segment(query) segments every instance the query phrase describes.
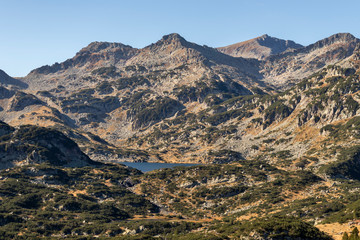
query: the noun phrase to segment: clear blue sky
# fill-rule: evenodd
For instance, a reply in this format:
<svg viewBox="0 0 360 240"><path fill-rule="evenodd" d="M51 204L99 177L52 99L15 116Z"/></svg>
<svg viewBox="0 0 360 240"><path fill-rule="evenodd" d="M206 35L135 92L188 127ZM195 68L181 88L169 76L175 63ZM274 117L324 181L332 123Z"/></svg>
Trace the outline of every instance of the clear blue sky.
<svg viewBox="0 0 360 240"><path fill-rule="evenodd" d="M76 52L93 41L101 41L120 42L134 47L141 48L159 40L163 35L175 32L180 34L189 41L204 45L215 47L223 46L253 38L266 33L274 37L293 40L304 45L307 45L338 32L349 32L360 38L360 0L354 0L297 0L221 0L216 1L210 0L109 0L0 0L0 29L1 33L0 56L0 68L12 76L24 76L32 69L45 65L63 61L74 56Z"/></svg>

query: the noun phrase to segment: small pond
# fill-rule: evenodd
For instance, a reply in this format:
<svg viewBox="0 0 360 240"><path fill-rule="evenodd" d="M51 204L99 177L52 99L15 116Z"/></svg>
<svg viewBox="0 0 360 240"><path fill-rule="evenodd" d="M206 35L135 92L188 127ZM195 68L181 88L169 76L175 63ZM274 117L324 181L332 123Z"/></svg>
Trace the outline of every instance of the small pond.
<svg viewBox="0 0 360 240"><path fill-rule="evenodd" d="M190 164L172 163L159 163L141 162L120 162L118 163L123 164L130 167L135 168L143 172L146 172L159 169L166 168L172 168L178 166L195 166L200 164Z"/></svg>

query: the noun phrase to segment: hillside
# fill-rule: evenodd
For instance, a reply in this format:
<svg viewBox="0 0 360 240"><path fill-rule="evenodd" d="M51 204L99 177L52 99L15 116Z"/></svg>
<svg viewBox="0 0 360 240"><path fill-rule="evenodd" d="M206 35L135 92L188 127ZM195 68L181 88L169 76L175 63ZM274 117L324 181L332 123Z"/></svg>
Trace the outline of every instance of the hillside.
<svg viewBox="0 0 360 240"><path fill-rule="evenodd" d="M282 236L327 239L331 239L325 234L300 219L287 216L279 216L265 232L261 229L270 222L266 218L258 220L251 225L238 222L230 227L226 221L213 221L205 212L211 212L220 217L227 213L235 220L234 211L225 211L226 201L222 206L214 205L210 202L203 204L203 198L211 201L217 198L230 198L246 192L240 202L248 202L246 195L250 189L254 193L258 190L245 182L252 181L264 183L266 174L274 174L280 177L283 173L290 191L298 191L314 184L321 184L323 180L309 172L296 172L296 177L263 163L260 171L255 170L257 162L253 161L250 166L246 161L236 163L244 165L216 165L160 171L148 174L117 164L101 164L92 161L78 149L75 143L60 133L52 129L29 126L14 128L2 122L0 144L2 146L1 161L0 182L0 238L70 238L94 237L128 239L137 239L142 238L154 239L153 236L182 239L210 237L216 239L227 239L233 235L246 236L250 231L255 232L261 236L282 234ZM194 200L190 199L190 208L196 203L196 212L192 212L177 197L181 188L181 198L187 201L187 189L195 189ZM188 182L187 174L195 175L198 182ZM294 185L299 179L304 182L304 186L299 188ZM221 187L217 186L230 182L234 186ZM155 186L166 189L153 191ZM243 180L244 184L237 185L238 180ZM169 178L174 181L163 185ZM155 192L164 194L156 197ZM207 229L213 229L211 233L207 233ZM243 174L250 174L248 179ZM278 202L271 199L272 204ZM279 229L278 225L284 226ZM182 177L186 177L183 182Z"/></svg>
<svg viewBox="0 0 360 240"><path fill-rule="evenodd" d="M296 45L293 50L281 40L274 40L269 54L260 59L235 57L223 53L216 49L189 42L177 34L167 35L155 43L139 50L120 43L94 42L63 63L40 67L22 79L13 79L5 73L0 74L0 149L1 189L16 189L15 193L5 190L0 194L0 233L10 239L20 233L27 237L97 236L129 239L161 237L172 239L202 239L237 239L251 236L258 239L280 239L284 238L329 239L327 235L318 231L336 225L348 232L348 226L357 226L360 164L360 42L353 35L339 33L305 47ZM158 170L144 174L139 171L119 165L119 161L191 163L206 164L194 167ZM46 215L60 222L57 226L42 222ZM92 223L100 226L93 229ZM334 236L340 234L327 231Z"/></svg>

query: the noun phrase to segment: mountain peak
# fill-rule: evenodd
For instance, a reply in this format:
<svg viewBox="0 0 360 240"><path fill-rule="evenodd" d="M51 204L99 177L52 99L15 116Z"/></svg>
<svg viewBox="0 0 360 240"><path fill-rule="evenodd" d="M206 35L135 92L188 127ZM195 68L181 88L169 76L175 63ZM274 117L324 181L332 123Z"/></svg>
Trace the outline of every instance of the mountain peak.
<svg viewBox="0 0 360 240"><path fill-rule="evenodd" d="M76 66L77 68L85 66L87 64L94 66L101 65L101 63L107 61L111 62L111 65L114 65L120 61L124 61L135 55L138 49L121 43L111 42L99 42L95 41L90 43L89 45L81 49L73 58L69 59L64 62L60 63L56 63L50 66L48 65L32 70L29 75L36 74L49 74L58 72Z"/></svg>
<svg viewBox="0 0 360 240"><path fill-rule="evenodd" d="M328 37L318 41L317 42L306 47L306 50L309 51L312 49L316 49L331 45L335 43L355 44L359 43L360 41L360 40L356 38L356 37L349 33L336 33L338 34L334 34Z"/></svg>
<svg viewBox="0 0 360 240"><path fill-rule="evenodd" d="M105 49L125 48L133 49L132 48L131 46L120 43L112 42L102 42L94 41L96 42L91 42L90 44L79 51L79 53L86 52L99 52Z"/></svg>
<svg viewBox="0 0 360 240"><path fill-rule="evenodd" d="M259 39L273 38L267 34L264 34L258 37L256 38Z"/></svg>
<svg viewBox="0 0 360 240"><path fill-rule="evenodd" d="M360 41L356 37L349 33L336 33L338 34L334 34L329 37L319 41L324 41L328 43L340 42L347 42Z"/></svg>
<svg viewBox="0 0 360 240"><path fill-rule="evenodd" d="M180 34L176 33L170 33L172 34L165 35L161 38L164 40L177 40L175 41L181 40L185 40Z"/></svg>
<svg viewBox="0 0 360 240"><path fill-rule="evenodd" d="M170 45L172 44L178 46L184 46L188 44L188 43L180 34L176 33L170 33L172 34L165 35L154 45Z"/></svg>
<svg viewBox="0 0 360 240"><path fill-rule="evenodd" d="M219 51L234 57L255 58L260 60L268 57L272 55L278 54L287 51L289 51L303 47L302 45L298 44L293 41L289 40L285 40L272 37L267 34L265 34L258 37L242 42L223 47L218 48Z"/></svg>

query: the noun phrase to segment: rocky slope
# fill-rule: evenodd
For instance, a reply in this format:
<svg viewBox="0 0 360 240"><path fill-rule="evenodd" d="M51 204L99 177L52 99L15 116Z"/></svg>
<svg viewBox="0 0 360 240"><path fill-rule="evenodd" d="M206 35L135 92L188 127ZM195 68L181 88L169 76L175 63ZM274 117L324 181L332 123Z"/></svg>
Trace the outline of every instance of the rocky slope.
<svg viewBox="0 0 360 240"><path fill-rule="evenodd" d="M101 164L91 160L78 148L77 144L58 131L53 130L41 127L29 126L22 126L15 128L11 127L4 122L0 122L0 169L8 168L20 165L25 165L47 163L57 166L69 166L73 167L94 166Z"/></svg>
<svg viewBox="0 0 360 240"><path fill-rule="evenodd" d="M308 46L302 46L292 41L287 41L264 35L254 39L224 47L216 48L221 52L235 57L254 58L261 60L259 68L264 82L277 88L285 89L298 82L303 78L306 77L328 65L334 64L345 59L353 54L355 49L359 47L360 40L348 33L338 33Z"/></svg>
<svg viewBox="0 0 360 240"><path fill-rule="evenodd" d="M304 47L300 44L298 44L293 41L289 40L284 40L272 37L266 34L259 37L246 41L234 44L228 46L216 48L221 52L234 57L250 58L254 58L260 60L262 60L272 55L280 54L281 53L295 50Z"/></svg>
<svg viewBox="0 0 360 240"><path fill-rule="evenodd" d="M267 149L274 149L273 156L281 149L298 158L305 156L308 149L317 140L301 141L304 127L312 119L316 118L316 125L306 129L316 135L323 126L342 119L348 119L358 113L345 109L333 116L328 113L341 110L327 109L322 113L315 113L312 106L313 96L304 93L314 91L321 82L327 82L330 77L337 76L344 81L350 76L357 77L356 57L359 49L359 40L349 34L337 34L309 46L269 56L263 60L237 58L221 53L215 49L188 42L176 33L164 36L161 40L142 49L135 49L122 44L96 42L83 49L73 58L61 63L36 69L22 80L30 87L21 91L6 86L2 87L2 99L0 99L1 119L16 126L26 124L55 127L76 141L85 152L97 160L109 160L185 162L226 162L239 158L256 156ZM303 80L313 82L310 90L302 87L305 83L297 79L319 72L318 79L313 76ZM274 40L274 48L286 45L283 41ZM274 87L289 89L278 95ZM326 107L337 107L336 103L329 100ZM281 138L281 143L271 143L271 138ZM349 93L341 93L341 99L349 99ZM320 69L338 61L338 66ZM335 90L331 90L328 95L334 94ZM289 88L296 83L300 85ZM280 133L272 134L275 130ZM224 149L230 152L224 153Z"/></svg>
<svg viewBox="0 0 360 240"><path fill-rule="evenodd" d="M266 82L279 86L287 86L291 83L297 83L301 79L314 73L329 65L334 64L351 56L359 46L360 40L356 38L352 35L347 33L339 33L302 48L297 49L291 52L285 52L277 55L271 56L265 61L261 67L261 72L266 80Z"/></svg>
<svg viewBox="0 0 360 240"><path fill-rule="evenodd" d="M28 87L28 85L20 80L16 79L11 77L2 70L0 68L0 86L3 87L7 87L17 89L23 89Z"/></svg>

